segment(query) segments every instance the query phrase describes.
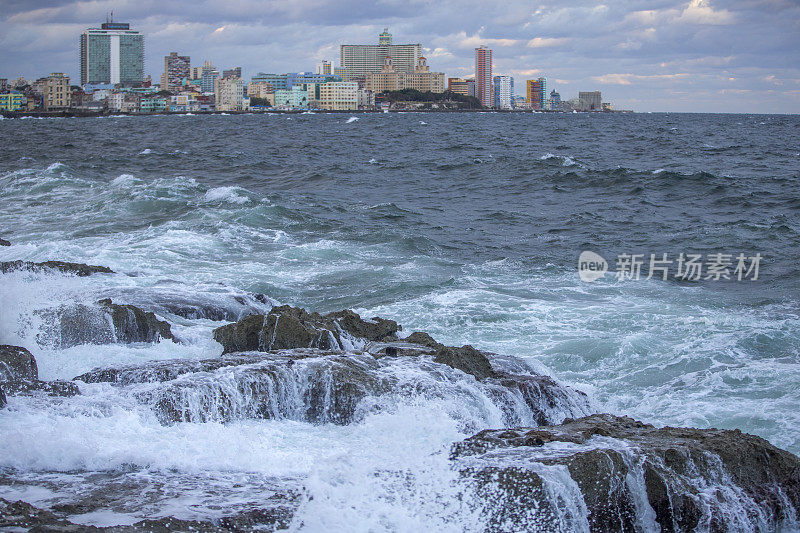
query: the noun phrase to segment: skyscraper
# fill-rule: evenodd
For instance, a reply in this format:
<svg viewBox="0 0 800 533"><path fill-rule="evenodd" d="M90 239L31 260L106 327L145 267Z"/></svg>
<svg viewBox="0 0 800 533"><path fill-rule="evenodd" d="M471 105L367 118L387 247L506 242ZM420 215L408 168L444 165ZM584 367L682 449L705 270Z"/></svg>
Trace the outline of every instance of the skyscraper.
<svg viewBox="0 0 800 533"><path fill-rule="evenodd" d="M131 30L129 23L116 23L111 21L102 24L100 28L89 28L83 31L80 38L81 76L81 84L121 84L127 86L134 86L142 83L144 76L144 49L143 36L140 32Z"/></svg>
<svg viewBox="0 0 800 533"><path fill-rule="evenodd" d="M485 46L482 46L475 49L475 74L476 96L484 107L492 107L493 103L492 76L492 50Z"/></svg>
<svg viewBox="0 0 800 533"><path fill-rule="evenodd" d="M513 77L509 76L501 75L493 77L493 87L494 91L493 106L499 109L512 109L513 105L512 101L514 92Z"/></svg>
<svg viewBox="0 0 800 533"><path fill-rule="evenodd" d="M527 102L531 104L531 108L537 110L548 109L548 104L546 88L546 78L541 77L535 80L527 80Z"/></svg>
<svg viewBox="0 0 800 533"><path fill-rule="evenodd" d="M386 30L379 35L379 45L340 45L340 60L341 72L346 81L359 77L363 77L368 73L380 73L387 56L392 58L394 67L399 72L414 72L422 53L421 44L402 44L398 45L392 44L392 35Z"/></svg>
<svg viewBox="0 0 800 533"><path fill-rule="evenodd" d="M602 110L602 99L600 91L592 91L590 92L579 92L579 99L581 110L586 111L598 111Z"/></svg>
<svg viewBox="0 0 800 533"><path fill-rule="evenodd" d="M189 56L179 56L176 52L172 52L164 58L164 74L162 77L161 89L170 91L179 90L182 88L185 79L191 79L191 64Z"/></svg>

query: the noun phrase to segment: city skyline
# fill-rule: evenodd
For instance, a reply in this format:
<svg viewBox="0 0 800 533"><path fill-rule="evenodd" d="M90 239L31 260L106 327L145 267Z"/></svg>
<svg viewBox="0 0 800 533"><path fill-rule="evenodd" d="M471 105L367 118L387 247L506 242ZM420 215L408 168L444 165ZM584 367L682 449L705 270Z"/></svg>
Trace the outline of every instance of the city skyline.
<svg viewBox="0 0 800 533"><path fill-rule="evenodd" d="M80 79L75 37L88 27L98 26L108 12L145 35L145 72L158 84L165 56L174 51L192 57L193 67L208 59L221 68L231 65L243 65L246 80L258 72L312 71L323 59L339 65L339 45L369 43L387 26L398 44L421 43L430 67L449 76L469 77L474 75L474 49L484 44L493 50L493 74L515 76L519 95L522 80L543 77L564 96L595 89L610 95L618 108L631 108L641 111L800 112L800 6L780 0L757 2L661 1L645 10L636 2L602 6L587 3L555 7L503 3L503 9L478 3L456 10L448 3L423 8L413 2L388 3L355 10L341 3L316 2L314 9L305 9L303 3L286 6L243 1L224 8L210 4L201 9L195 4L137 2L10 2L6 3L0 26L0 43L16 53L5 56L1 66L4 76L36 78L44 72L65 72L74 80Z"/></svg>

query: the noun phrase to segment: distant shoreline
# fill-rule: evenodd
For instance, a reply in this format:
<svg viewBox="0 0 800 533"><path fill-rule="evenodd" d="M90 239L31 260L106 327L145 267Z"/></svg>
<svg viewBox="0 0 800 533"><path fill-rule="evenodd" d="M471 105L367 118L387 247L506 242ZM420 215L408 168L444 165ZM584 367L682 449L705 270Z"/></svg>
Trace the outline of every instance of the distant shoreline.
<svg viewBox="0 0 800 533"><path fill-rule="evenodd" d="M122 116L129 116L133 117L142 116L169 115L243 115L266 114L287 114L291 115L308 114L383 114L383 110L317 110L300 109L296 110L260 110L238 111L219 111L173 112L169 111L148 113L130 113L103 111L99 112L78 110L62 111L20 111L10 112L4 111L0 113L5 119L22 118L88 118ZM477 109L399 109L389 111L389 113L490 113L523 114L545 113L554 114L573 114L572 112L558 111L509 110ZM577 113L602 114L629 114L635 111L621 110L619 111L577 111Z"/></svg>

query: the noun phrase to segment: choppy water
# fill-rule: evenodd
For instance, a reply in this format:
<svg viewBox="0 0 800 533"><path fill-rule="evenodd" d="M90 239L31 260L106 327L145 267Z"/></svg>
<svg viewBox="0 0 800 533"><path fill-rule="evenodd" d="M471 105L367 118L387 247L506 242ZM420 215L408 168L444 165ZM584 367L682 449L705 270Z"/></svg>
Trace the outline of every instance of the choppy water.
<svg viewBox="0 0 800 533"><path fill-rule="evenodd" d="M219 322L170 318L185 344L127 345L57 348L35 310L65 302L91 302L103 297L156 309L166 301L189 300L236 305L234 297L251 293L325 312L345 308L398 320L408 331L425 330L445 344L464 344L524 358L535 367L589 392L600 410L630 415L650 423L743 429L796 453L800 452L800 318L798 314L800 263L800 117L753 115L600 115L416 114L361 115L353 122L347 115L196 116L0 121L0 132L7 141L0 156L0 235L14 244L0 250L0 260L68 260L109 266L121 275L80 279L17 273L0 275L0 344L26 345L36 356L43 379L68 379L97 366L159 359L212 357L222 352L209 333ZM503 423L490 412L469 412L454 400L421 398L342 427L283 420L161 426L149 412L133 407L102 386L90 386L79 401L18 400L0 415L0 452L0 467L23 472L71 472L61 485L89 483L79 472L169 471L186 493L155 512L148 502L89 520L93 523L122 523L137 512L212 517L220 497L212 487L237 482L268 493L273 479L298 479L315 496L301 507L301 522L312 528L378 527L459 529L477 519L457 496L445 456L449 444L479 429ZM761 253L759 281L683 283L657 280L580 282L576 257L586 248L612 261L619 253ZM37 486L28 499L49 502L55 490ZM190 489L181 475L205 475L204 486ZM414 481L374 475L378 471L406 472ZM242 495L226 494L232 507Z"/></svg>

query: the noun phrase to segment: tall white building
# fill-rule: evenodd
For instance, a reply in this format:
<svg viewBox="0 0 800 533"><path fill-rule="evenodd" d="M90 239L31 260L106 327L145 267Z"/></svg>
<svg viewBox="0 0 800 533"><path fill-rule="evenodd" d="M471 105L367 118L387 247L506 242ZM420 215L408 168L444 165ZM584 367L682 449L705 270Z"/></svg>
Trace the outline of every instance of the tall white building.
<svg viewBox="0 0 800 533"><path fill-rule="evenodd" d="M227 78L216 78L214 82L214 88L216 108L217 111L240 111L245 110L244 91L244 84L242 78L232 77Z"/></svg>
<svg viewBox="0 0 800 533"><path fill-rule="evenodd" d="M385 29L383 33L379 35L379 45L340 45L340 68L336 72L341 74L346 81L358 77L362 77L369 73L380 73L386 57L391 57L396 71L401 72L414 72L422 53L421 44L392 44L392 35Z"/></svg>
<svg viewBox="0 0 800 533"><path fill-rule="evenodd" d="M131 30L129 23L117 23L110 21L102 24L100 28L89 28L83 31L80 38L81 78L81 85L92 84L120 84L128 86L133 86L141 84L144 78L144 44L143 35L138 31Z"/></svg>
<svg viewBox="0 0 800 533"><path fill-rule="evenodd" d="M493 77L494 103L494 107L498 109L513 109L513 76L498 75Z"/></svg>

